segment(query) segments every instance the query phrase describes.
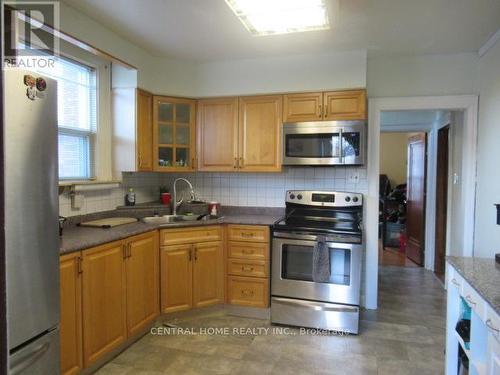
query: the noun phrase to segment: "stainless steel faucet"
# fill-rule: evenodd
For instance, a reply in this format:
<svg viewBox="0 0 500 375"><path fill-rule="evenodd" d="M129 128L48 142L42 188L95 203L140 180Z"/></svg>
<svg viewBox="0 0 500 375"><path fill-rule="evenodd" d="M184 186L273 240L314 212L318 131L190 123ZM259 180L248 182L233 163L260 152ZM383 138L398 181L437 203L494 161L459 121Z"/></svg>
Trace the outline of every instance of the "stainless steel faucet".
<svg viewBox="0 0 500 375"><path fill-rule="evenodd" d="M192 184L186 179L184 178L178 178L174 180L173 187L173 215L177 215L177 208L182 204L184 200L183 198L179 201L177 201L177 187L176 189L177 182L182 181L186 183L188 185L190 192L191 198L190 196L191 201L194 201L196 197L195 194Z"/></svg>

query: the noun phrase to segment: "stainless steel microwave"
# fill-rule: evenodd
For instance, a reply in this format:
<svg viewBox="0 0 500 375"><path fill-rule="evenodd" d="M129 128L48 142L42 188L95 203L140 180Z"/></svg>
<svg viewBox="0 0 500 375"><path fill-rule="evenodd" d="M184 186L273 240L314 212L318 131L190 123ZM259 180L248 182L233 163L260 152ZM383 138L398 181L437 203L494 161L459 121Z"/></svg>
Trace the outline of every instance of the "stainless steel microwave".
<svg viewBox="0 0 500 375"><path fill-rule="evenodd" d="M366 135L366 123L363 121L330 121L326 122L315 122L285 123L283 127L283 165L321 165L325 166L340 165L363 165L365 161Z"/></svg>

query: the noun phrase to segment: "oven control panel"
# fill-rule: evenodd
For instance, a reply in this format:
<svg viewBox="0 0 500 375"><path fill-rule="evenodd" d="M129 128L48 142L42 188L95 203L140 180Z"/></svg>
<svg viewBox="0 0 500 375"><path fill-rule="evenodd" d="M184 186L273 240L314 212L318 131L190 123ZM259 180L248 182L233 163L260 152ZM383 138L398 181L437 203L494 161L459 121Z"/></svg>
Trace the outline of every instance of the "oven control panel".
<svg viewBox="0 0 500 375"><path fill-rule="evenodd" d="M363 195L358 193L322 191L313 191L291 190L286 192L286 202L289 203L314 206L335 207L359 207L363 205Z"/></svg>

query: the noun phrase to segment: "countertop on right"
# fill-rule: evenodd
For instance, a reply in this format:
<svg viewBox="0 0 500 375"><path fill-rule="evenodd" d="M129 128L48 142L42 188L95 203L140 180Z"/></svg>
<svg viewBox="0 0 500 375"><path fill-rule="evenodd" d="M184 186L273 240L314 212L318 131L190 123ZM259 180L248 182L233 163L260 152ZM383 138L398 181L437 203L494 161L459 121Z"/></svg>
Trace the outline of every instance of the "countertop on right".
<svg viewBox="0 0 500 375"><path fill-rule="evenodd" d="M490 259L488 258L466 257L448 256L447 259L448 263L454 267L458 272L496 312L496 313L500 315L500 265L496 263L494 258Z"/></svg>

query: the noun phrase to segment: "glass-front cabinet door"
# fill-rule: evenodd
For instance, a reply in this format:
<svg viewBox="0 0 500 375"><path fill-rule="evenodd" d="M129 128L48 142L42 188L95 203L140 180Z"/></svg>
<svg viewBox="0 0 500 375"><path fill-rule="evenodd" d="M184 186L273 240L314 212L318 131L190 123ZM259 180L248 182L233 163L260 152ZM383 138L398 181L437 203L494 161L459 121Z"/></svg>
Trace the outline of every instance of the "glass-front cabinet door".
<svg viewBox="0 0 500 375"><path fill-rule="evenodd" d="M156 96L154 98L154 156L155 170L160 171L174 171L191 170L195 168L195 100Z"/></svg>

